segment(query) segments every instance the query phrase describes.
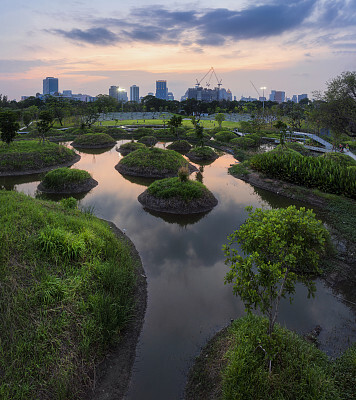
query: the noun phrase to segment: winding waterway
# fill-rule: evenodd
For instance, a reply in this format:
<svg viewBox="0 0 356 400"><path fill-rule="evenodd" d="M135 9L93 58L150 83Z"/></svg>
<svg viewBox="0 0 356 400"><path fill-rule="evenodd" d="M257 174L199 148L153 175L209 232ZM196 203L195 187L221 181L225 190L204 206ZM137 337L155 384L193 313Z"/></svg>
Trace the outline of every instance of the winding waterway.
<svg viewBox="0 0 356 400"><path fill-rule="evenodd" d="M74 167L89 171L100 184L81 200L82 206L91 208L97 216L113 222L131 238L140 254L146 272L148 285L148 304L143 329L138 346L132 379L127 399L132 400L182 399L187 371L201 348L211 336L234 319L244 315L244 306L232 293L232 287L224 284L224 278L228 267L224 265L224 257L221 249L228 235L239 227L247 217L246 206L263 207L284 207L294 203L290 200L260 190L256 191L249 185L226 174L228 166L235 161L231 155L224 155L203 169L203 182L214 194L220 203L208 214L181 218L150 213L144 210L137 200L137 196L144 191L148 183L141 179L125 179L114 168L121 156L115 149L99 154L88 154L80 151L81 159ZM315 299L307 299L306 289L298 286L292 306L287 300L282 303L279 322L289 328L301 333L312 330L318 324L323 328L320 337L321 348L330 355L336 355L356 339L353 313L319 280ZM0 179L0 185L35 196L40 176ZM118 141L119 145L127 141Z"/></svg>

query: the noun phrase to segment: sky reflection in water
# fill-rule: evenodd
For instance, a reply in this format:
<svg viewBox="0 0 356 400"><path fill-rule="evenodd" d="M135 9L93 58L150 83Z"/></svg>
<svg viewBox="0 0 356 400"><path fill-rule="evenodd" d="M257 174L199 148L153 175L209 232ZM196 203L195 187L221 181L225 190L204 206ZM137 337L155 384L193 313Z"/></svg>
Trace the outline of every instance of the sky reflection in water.
<svg viewBox="0 0 356 400"><path fill-rule="evenodd" d="M219 201L218 206L208 213L190 218L162 215L145 211L137 200L137 196L147 188L145 180L124 178L114 168L121 156L114 148L102 154L88 154L80 152L82 158L74 167L89 171L100 184L80 200L83 206L92 208L97 216L114 222L119 228L124 229L135 244L141 256L148 279L148 304L145 321L138 348L132 381L128 396L129 400L176 399L182 398L187 370L202 345L218 330L229 323L231 319L244 315L244 306L232 293L232 287L224 285L224 279L227 269L221 249L228 235L240 226L247 217L246 206L265 207L288 206L291 201L260 190L255 190L249 185L228 175L227 168L235 160L229 155L223 156L210 165L204 166L203 183L212 191ZM279 321L288 328L303 332L313 329L319 323L323 329L320 338L323 349L330 353L337 352L345 348L347 335L355 341L354 318L350 310L333 296L331 291L318 282L316 298L308 300L306 290L299 286L292 306L286 301L282 303ZM35 196L39 177L16 179L3 179L0 184ZM118 141L118 145L128 141ZM330 347L331 339L335 344Z"/></svg>

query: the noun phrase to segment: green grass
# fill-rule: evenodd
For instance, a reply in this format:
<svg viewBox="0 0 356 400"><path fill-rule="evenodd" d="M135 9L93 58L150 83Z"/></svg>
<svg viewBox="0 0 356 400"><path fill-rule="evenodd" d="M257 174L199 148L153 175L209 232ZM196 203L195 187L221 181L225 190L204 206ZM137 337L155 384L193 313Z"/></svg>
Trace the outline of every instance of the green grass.
<svg viewBox="0 0 356 400"><path fill-rule="evenodd" d="M138 138L138 142L143 144L149 147L154 146L158 141L156 137L152 136L144 136L139 139Z"/></svg>
<svg viewBox="0 0 356 400"><path fill-rule="evenodd" d="M274 337L276 349L275 358L272 363L272 373L269 377L265 354L260 345L260 338L266 333L268 321L260 317L249 315L238 320L234 321L230 328L231 340L232 345L226 354L227 365L223 372L223 400L251 399L258 400L313 400L317 399L330 400L337 400L342 398L331 375L331 369L326 355L294 333L277 325L275 331Z"/></svg>
<svg viewBox="0 0 356 400"><path fill-rule="evenodd" d="M128 150L130 151L134 151L140 148L144 148L146 146L142 143L132 142L127 142L129 143L122 144L120 147L120 149Z"/></svg>
<svg viewBox="0 0 356 400"><path fill-rule="evenodd" d="M196 147L192 149L189 153L190 154L195 154L193 155L204 159L208 159L215 158L217 155L215 151L211 148L207 146L202 146L204 147Z"/></svg>
<svg viewBox="0 0 356 400"><path fill-rule="evenodd" d="M182 155L172 150L164 150L157 148L141 148L124 157L120 162L122 164L129 167L137 167L145 169L154 169L160 171L164 170L171 171L178 171L179 168L187 164L187 162Z"/></svg>
<svg viewBox="0 0 356 400"><path fill-rule="evenodd" d="M14 172L18 171L42 169L52 165L61 164L72 160L75 155L74 151L63 146L49 142L42 144L35 140L30 140L26 141L15 141L10 146L4 145L0 145L0 172Z"/></svg>
<svg viewBox="0 0 356 400"><path fill-rule="evenodd" d="M337 387L342 395L342 400L352 400L355 398L356 378L356 343L354 343L341 357L334 362L333 369L333 374L335 378Z"/></svg>
<svg viewBox="0 0 356 400"><path fill-rule="evenodd" d="M62 189L69 185L82 183L87 180L91 178L91 175L87 171L83 170L66 168L59 168L51 171L46 174L42 181L45 188L52 189Z"/></svg>
<svg viewBox="0 0 356 400"><path fill-rule="evenodd" d="M76 138L73 142L73 146L91 146L114 145L116 142L111 136L105 133L89 133L80 136Z"/></svg>
<svg viewBox="0 0 356 400"><path fill-rule="evenodd" d="M166 199L176 197L180 198L187 202L192 200L201 198L206 191L206 187L201 183L196 181L188 180L183 182L178 178L168 178L166 179L158 180L152 183L147 189L150 194L158 198Z"/></svg>
<svg viewBox="0 0 356 400"><path fill-rule="evenodd" d="M192 146L188 141L184 140L175 140L177 141L173 141L169 146L168 144L167 149L173 150L181 153L185 153L189 151L192 147Z"/></svg>
<svg viewBox="0 0 356 400"><path fill-rule="evenodd" d="M0 355L0 396L1 400L34 399L71 399L83 394L82 388L90 383L90 374L94 364L101 360L109 345L120 338L120 333L130 319L133 302L133 290L135 282L134 267L129 248L114 235L106 223L87 213L83 214L78 209L69 209L57 203L41 201L15 192L0 191Z"/></svg>

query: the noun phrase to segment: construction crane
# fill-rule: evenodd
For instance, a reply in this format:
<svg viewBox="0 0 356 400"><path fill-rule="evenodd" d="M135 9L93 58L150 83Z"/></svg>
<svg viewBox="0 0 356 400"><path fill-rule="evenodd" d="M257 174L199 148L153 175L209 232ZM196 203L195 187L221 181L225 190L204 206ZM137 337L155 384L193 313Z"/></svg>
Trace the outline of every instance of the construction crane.
<svg viewBox="0 0 356 400"><path fill-rule="evenodd" d="M196 88L197 88L201 86L201 82L209 75L209 78L207 82L206 81L206 86L208 87L210 86L210 82L213 75L215 76L217 83L218 89L220 89L220 87L222 84L222 79L219 80L217 76L213 67L212 66L209 70L200 80L196 79L196 85L195 83Z"/></svg>
<svg viewBox="0 0 356 400"><path fill-rule="evenodd" d="M258 95L258 97L262 97L261 96L257 89L251 80L250 81L251 85L253 86L256 91Z"/></svg>

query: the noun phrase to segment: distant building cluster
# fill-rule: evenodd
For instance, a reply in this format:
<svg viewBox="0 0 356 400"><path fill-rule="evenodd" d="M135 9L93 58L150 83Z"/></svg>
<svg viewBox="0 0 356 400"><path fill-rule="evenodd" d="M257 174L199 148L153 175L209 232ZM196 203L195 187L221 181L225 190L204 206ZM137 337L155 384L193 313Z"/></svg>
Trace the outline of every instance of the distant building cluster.
<svg viewBox="0 0 356 400"><path fill-rule="evenodd" d="M85 102L93 102L97 98L86 94L73 94L71 90L63 90L63 94L59 92L59 82L58 78L50 77L46 77L43 81L43 93L36 93L36 97L42 99L42 100L46 98L46 96L51 96L59 98L71 99L73 100ZM21 100L24 100L31 96L21 96Z"/></svg>
<svg viewBox="0 0 356 400"><path fill-rule="evenodd" d="M212 89L208 87L202 87L198 81L194 88L188 88L185 93L181 98L181 101L192 99L205 102L220 101L226 100L227 101L236 101L236 96L232 97L232 92L228 89L221 87L221 80L217 80L217 86ZM71 90L63 90L62 94L59 91L59 82L58 78L52 77L46 77L43 81L43 94L37 93L36 97L43 99L47 96L70 99L86 102L93 102L97 98L86 94L73 94ZM297 103L304 99L308 99L307 94L294 95L290 98L286 97L285 91L271 90L269 100L280 104L286 101L290 101ZM167 80L156 80L156 89L155 93L149 91L147 95L154 96L159 99L173 101L174 97L173 93L168 91ZM109 89L109 96L118 100L119 102L124 103L129 101L127 91L119 86L112 85ZM141 100L139 86L131 85L129 94L131 102L139 103ZM241 96L240 101L250 102L257 101L265 102L268 99L264 96L258 98ZM22 96L20 100L24 100L31 96Z"/></svg>

